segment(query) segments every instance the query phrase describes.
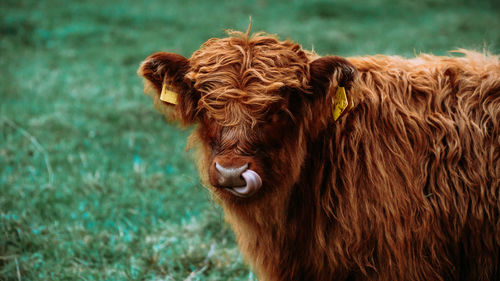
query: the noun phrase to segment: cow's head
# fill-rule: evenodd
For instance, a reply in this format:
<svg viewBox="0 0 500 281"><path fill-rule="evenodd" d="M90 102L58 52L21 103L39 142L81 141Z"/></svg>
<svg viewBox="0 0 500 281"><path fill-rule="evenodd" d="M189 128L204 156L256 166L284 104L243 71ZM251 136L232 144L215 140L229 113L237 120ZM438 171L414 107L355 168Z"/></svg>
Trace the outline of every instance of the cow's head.
<svg viewBox="0 0 500 281"><path fill-rule="evenodd" d="M249 38L247 34L233 32L231 37L209 40L188 59L176 54L163 52L150 55L142 64L138 73L145 78L147 88L151 89L155 102L163 112L177 119L184 125L198 124L195 134L201 141L203 155L201 171L206 177L216 195L233 202L246 202L260 198L270 193L280 194L280 188L293 185L298 179L308 151L307 145L317 137L319 133L334 122L331 115L332 105L337 87L342 86L349 90L356 72L353 66L345 59L338 57L320 57L302 50L298 44L287 41L279 41L271 36L257 34Z"/></svg>

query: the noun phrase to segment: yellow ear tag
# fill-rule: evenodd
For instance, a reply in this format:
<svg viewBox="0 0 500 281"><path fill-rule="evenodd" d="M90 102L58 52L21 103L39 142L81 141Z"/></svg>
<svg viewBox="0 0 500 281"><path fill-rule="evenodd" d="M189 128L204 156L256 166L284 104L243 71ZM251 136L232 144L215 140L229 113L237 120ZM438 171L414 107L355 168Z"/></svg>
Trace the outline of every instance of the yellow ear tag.
<svg viewBox="0 0 500 281"><path fill-rule="evenodd" d="M163 83L162 89L160 97L160 100L164 101L171 104L175 105L179 102L177 102L177 98L178 94L175 92L170 90L169 88L171 88L166 84L168 83Z"/></svg>
<svg viewBox="0 0 500 281"><path fill-rule="evenodd" d="M346 92L344 87L339 86L337 89L333 104L332 105L332 113L335 121L337 120L348 106L348 102Z"/></svg>

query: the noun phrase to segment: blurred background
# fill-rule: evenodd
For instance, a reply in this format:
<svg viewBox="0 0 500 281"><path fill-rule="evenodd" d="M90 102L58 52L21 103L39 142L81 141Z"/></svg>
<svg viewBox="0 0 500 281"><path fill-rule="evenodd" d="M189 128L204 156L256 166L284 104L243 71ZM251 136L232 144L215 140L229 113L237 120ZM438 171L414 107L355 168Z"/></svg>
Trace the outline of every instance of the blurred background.
<svg viewBox="0 0 500 281"><path fill-rule="evenodd" d="M246 30L251 15L254 31L264 31L298 42L306 49L313 49L321 55L357 56L383 53L410 57L422 52L444 55L455 48L467 48L499 54L500 48L500 5L498 0L421 0L417 1L391 0L238 1L194 0L170 1L153 0L137 1L114 0L64 1L60 0L42 1L2 0L0 4L0 280L255 280L255 276L244 263L236 247L233 235L220 210L200 183L192 155L184 149L190 129L181 130L174 124L169 124L154 110L151 100L142 93L142 80L135 74L140 62L155 51L176 52L188 57L208 38L224 36L224 29Z"/></svg>

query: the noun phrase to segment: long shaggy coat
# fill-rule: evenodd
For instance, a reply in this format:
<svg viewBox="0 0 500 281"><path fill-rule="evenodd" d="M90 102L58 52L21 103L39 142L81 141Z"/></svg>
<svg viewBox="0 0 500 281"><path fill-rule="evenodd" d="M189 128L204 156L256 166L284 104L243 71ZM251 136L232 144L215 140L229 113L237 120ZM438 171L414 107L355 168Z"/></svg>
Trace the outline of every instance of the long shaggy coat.
<svg viewBox="0 0 500 281"><path fill-rule="evenodd" d="M209 40L189 59L170 53L158 53L148 58L139 69L159 108L185 125L199 124L192 139L200 146L200 171L216 200L223 206L227 221L232 225L241 251L261 280L500 280L500 65L499 58L461 49L457 57L438 57L424 54L412 59L393 56L356 57L352 58L324 57L302 50L299 45L263 34L233 33L227 38ZM214 159L236 162L244 158L263 179L261 190L249 198L238 198L217 185L214 174ZM351 107L336 122L332 117L332 106L338 86L346 87ZM179 104L172 106L160 101L160 91L165 82L179 94Z"/></svg>

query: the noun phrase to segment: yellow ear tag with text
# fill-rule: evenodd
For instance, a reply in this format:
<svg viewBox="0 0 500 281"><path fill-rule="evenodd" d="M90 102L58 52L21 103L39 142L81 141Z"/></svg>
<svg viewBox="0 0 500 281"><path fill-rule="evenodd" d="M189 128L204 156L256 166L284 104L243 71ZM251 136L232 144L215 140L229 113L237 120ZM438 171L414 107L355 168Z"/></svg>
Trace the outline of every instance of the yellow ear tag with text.
<svg viewBox="0 0 500 281"><path fill-rule="evenodd" d="M170 86L167 85L167 83L163 83L162 89L160 97L160 100L164 101L171 104L175 105L178 103L177 100L178 95L176 92L172 91Z"/></svg>
<svg viewBox="0 0 500 281"><path fill-rule="evenodd" d="M347 97L346 92L344 87L339 86L337 89L333 104L332 105L332 113L335 121L338 119L348 106L349 103Z"/></svg>

